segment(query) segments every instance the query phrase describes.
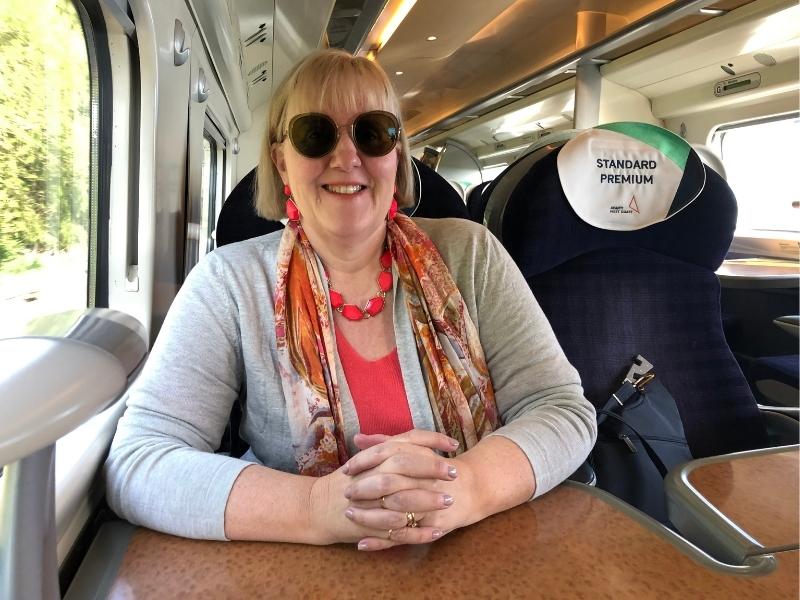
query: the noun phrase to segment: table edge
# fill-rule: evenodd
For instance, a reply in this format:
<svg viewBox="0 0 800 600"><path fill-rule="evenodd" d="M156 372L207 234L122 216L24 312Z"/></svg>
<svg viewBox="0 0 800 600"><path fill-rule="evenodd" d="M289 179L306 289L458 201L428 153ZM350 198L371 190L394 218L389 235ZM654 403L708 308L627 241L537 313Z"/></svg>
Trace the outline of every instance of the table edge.
<svg viewBox="0 0 800 600"><path fill-rule="evenodd" d="M665 479L665 492L667 500L668 513L670 520L687 540L704 549L712 556L724 563L738 565L747 563L757 556L769 555L770 549L766 548L714 506L689 482L689 475L696 469L709 465L726 462L737 459L773 454L778 454L793 450L800 450L800 445L796 444L738 452L697 459L683 463L673 468Z"/></svg>

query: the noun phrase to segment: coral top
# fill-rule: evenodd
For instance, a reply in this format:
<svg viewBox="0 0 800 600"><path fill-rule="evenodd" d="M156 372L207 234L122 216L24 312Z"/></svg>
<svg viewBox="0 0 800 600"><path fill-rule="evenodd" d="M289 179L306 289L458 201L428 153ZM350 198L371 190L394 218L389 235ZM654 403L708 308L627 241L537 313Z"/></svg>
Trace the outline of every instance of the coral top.
<svg viewBox="0 0 800 600"><path fill-rule="evenodd" d="M336 334L336 342L343 369L358 416L361 432L367 434L379 433L389 435L395 435L413 429L413 423L401 373L398 354L396 348L387 355L376 360L366 360L353 348L338 328Z"/></svg>

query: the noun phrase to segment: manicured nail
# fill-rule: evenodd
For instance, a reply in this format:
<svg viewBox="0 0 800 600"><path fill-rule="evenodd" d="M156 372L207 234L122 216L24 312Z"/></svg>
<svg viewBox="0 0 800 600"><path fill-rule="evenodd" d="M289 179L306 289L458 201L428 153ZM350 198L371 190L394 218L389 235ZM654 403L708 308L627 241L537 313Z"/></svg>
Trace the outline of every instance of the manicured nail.
<svg viewBox="0 0 800 600"><path fill-rule="evenodd" d="M443 498L443 502L445 506L450 506L454 503L454 499L452 496L448 495L444 495Z"/></svg>
<svg viewBox="0 0 800 600"><path fill-rule="evenodd" d="M352 508L348 508L345 512L345 514L348 518L352 519L354 515L354 510L353 512Z"/></svg>
<svg viewBox="0 0 800 600"><path fill-rule="evenodd" d="M457 476L457 471L456 467L452 466L451 465L448 469L448 474L451 479L455 479Z"/></svg>
<svg viewBox="0 0 800 600"><path fill-rule="evenodd" d="M349 472L349 463L345 463L342 468L342 471L344 474L348 474Z"/></svg>
<svg viewBox="0 0 800 600"><path fill-rule="evenodd" d="M440 530L436 529L432 531L431 536L434 540L437 539L443 535L443 532Z"/></svg>
<svg viewBox="0 0 800 600"><path fill-rule="evenodd" d="M369 549L367 542L363 541L360 541L357 546L358 550L364 551Z"/></svg>
<svg viewBox="0 0 800 600"><path fill-rule="evenodd" d="M344 493L344 495L346 499L350 499L352 494L352 491L349 489L351 488L347 488Z"/></svg>
<svg viewBox="0 0 800 600"><path fill-rule="evenodd" d="M461 443L457 440L453 438L450 439L450 444L455 448L457 448L460 444Z"/></svg>

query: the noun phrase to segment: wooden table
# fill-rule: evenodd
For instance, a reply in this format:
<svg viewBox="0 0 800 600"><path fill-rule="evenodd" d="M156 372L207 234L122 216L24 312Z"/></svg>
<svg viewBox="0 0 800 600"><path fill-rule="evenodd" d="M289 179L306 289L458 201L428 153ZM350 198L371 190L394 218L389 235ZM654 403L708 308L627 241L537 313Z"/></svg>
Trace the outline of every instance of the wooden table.
<svg viewBox="0 0 800 600"><path fill-rule="evenodd" d="M800 540L800 498L797 493L800 482L800 453L796 447L778 453L739 457L727 461L708 463L692 470L688 475L688 480L698 493L718 510L759 542L767 553L789 548L796 549Z"/></svg>
<svg viewBox="0 0 800 600"><path fill-rule="evenodd" d="M699 545L707 547L717 556L726 559L797 550L800 546L800 446L790 446L781 448L771 448L691 461L667 475L666 486L671 520L684 535Z"/></svg>
<svg viewBox="0 0 800 600"><path fill-rule="evenodd" d="M352 544L321 547L276 543L190 541L139 528L133 536L110 590L109 599L227 598L437 598L661 598L792 599L798 597L798 553L783 553L773 571L763 576L731 575L695 561L664 539L665 535L638 521L602 492L577 484L566 484L534 501L455 532L430 545L400 547L377 553L358 552Z"/></svg>
<svg viewBox="0 0 800 600"><path fill-rule="evenodd" d="M716 272L723 287L734 288L778 288L796 286L800 275L800 267L796 261L756 258L730 259L723 262Z"/></svg>

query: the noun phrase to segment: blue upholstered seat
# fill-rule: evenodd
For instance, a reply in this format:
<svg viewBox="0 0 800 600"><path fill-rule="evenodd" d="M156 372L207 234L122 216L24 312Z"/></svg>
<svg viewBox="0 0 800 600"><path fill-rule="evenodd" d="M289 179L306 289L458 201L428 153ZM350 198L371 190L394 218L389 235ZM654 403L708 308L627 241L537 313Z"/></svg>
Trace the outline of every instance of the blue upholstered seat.
<svg viewBox="0 0 800 600"><path fill-rule="evenodd" d="M284 228L282 223L261 218L256 212L253 203L255 193L256 169L252 169L236 186L224 203L217 222L216 237L217 245L220 246L273 232ZM435 218L453 217L468 219L469 215L463 201L449 183L437 173L416 159L413 159L415 176L416 205L402 210L407 214L420 217Z"/></svg>
<svg viewBox="0 0 800 600"><path fill-rule="evenodd" d="M217 245L221 246L277 231L284 227L281 222L267 220L257 215L254 204L256 169L252 169L236 186L224 203L217 221L216 236ZM403 209L407 215L431 218L442 218L451 217L469 219L465 204L454 189L444 178L417 159L413 159L415 180L416 202L414 206ZM247 402L242 389L239 402L234 404L229 424L223 436L222 445L219 451L235 456L242 456L248 447L237 434L242 415L242 403Z"/></svg>
<svg viewBox="0 0 800 600"><path fill-rule="evenodd" d="M483 201L483 194L491 183L491 181L485 181L472 187L468 192L466 200L467 208L471 219L477 222L482 222L483 211L485 207L485 203Z"/></svg>
<svg viewBox="0 0 800 600"><path fill-rule="evenodd" d="M496 233L517 263L541 305L570 361L579 370L588 400L600 408L620 384L632 359L639 353L655 365L656 375L677 401L692 454L699 457L760 447L767 443L764 423L748 385L724 338L720 313L720 285L715 273L732 241L737 215L736 199L725 181L711 169L706 169L703 191L693 202L666 220L633 231L614 231L594 227L580 219L566 198L558 171L557 158L563 147L563 141L540 157L504 198L492 196L487 212L503 215ZM586 195L597 191L587 187Z"/></svg>

